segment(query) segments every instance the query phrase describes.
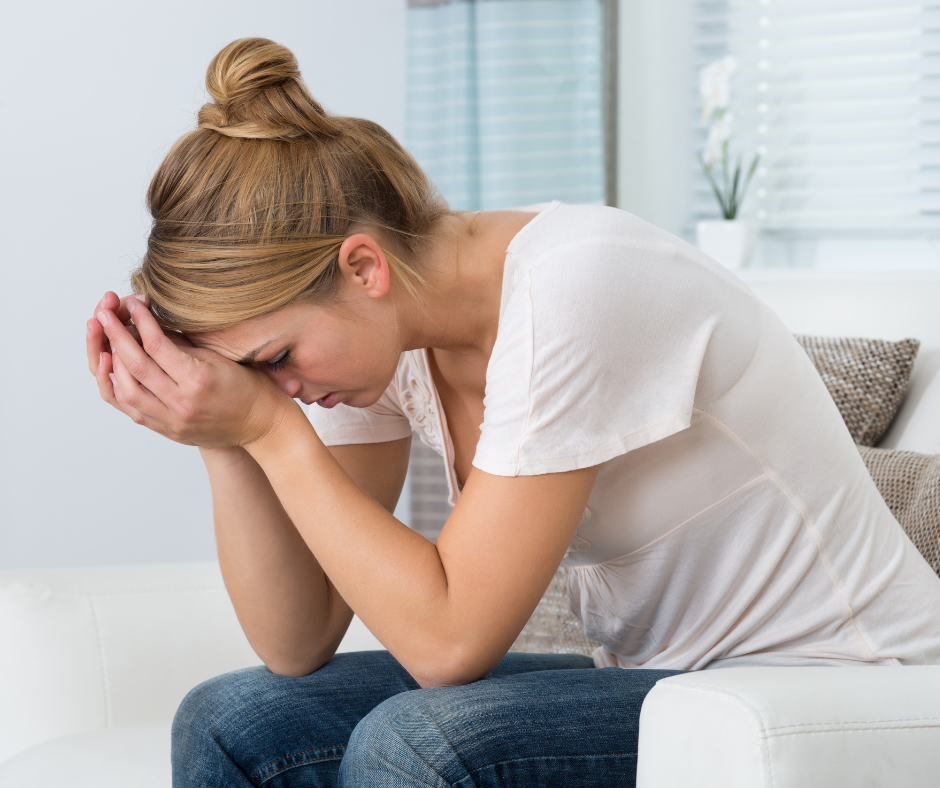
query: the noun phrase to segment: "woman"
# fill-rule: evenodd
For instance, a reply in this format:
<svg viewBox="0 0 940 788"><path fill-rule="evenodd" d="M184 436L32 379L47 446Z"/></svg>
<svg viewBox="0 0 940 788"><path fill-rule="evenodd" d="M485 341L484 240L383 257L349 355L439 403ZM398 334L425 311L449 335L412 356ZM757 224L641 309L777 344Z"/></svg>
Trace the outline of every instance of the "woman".
<svg viewBox="0 0 940 788"><path fill-rule="evenodd" d="M180 442L199 446L211 480L220 563L239 621L266 668L235 672L200 685L183 702L173 729L175 786L322 785L633 785L639 707L654 681L675 671L742 665L889 665L940 662L940 583L887 510L818 374L783 324L730 273L678 239L614 208L553 204L541 211L450 212L407 152L373 122L327 115L304 88L291 53L270 41L249 38L223 48L208 68L207 87L214 100L161 164L148 193L154 224L132 298L105 295L88 324L88 359L103 398L138 423ZM445 456L454 508L435 546L392 517L405 477L412 431ZM567 569L572 608L601 647L591 659L575 655L505 655L561 564ZM389 651L334 656L354 610ZM293 399L316 405L307 417Z"/></svg>

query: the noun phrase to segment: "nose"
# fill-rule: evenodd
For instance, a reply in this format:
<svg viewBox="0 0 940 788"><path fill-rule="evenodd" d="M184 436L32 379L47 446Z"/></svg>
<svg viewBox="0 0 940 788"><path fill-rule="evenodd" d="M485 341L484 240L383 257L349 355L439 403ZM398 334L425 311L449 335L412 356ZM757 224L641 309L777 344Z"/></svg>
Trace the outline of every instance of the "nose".
<svg viewBox="0 0 940 788"><path fill-rule="evenodd" d="M301 381L293 378L281 377L275 374L271 376L277 386L289 396L289 397L294 398L299 394L302 387Z"/></svg>

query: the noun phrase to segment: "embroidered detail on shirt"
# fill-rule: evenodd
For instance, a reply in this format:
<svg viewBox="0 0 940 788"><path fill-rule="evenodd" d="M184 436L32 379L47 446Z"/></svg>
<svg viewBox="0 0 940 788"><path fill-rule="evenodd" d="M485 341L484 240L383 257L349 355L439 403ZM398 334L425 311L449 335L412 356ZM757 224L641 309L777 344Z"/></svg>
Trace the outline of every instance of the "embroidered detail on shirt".
<svg viewBox="0 0 940 788"><path fill-rule="evenodd" d="M415 431L427 445L443 457L446 456L443 438L438 429L439 420L432 392L420 370L415 368L414 360L410 358L400 368L398 389L402 411Z"/></svg>

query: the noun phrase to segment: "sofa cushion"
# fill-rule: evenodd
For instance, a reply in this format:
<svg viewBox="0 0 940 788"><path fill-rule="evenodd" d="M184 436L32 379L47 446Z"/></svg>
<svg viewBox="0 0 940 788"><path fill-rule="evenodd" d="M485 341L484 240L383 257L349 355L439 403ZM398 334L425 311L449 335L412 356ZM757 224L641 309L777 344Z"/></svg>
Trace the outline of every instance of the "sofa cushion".
<svg viewBox="0 0 940 788"><path fill-rule="evenodd" d="M860 447L860 452L871 475L888 506L919 551L935 571L940 575L940 455L930 455L913 452L864 447Z"/></svg>
<svg viewBox="0 0 940 788"><path fill-rule="evenodd" d="M883 448L892 448L930 454L940 454L940 352L926 353L922 350L917 359L918 370L930 360L937 368L931 376L923 376L918 381L916 372L900 413L886 436L878 445Z"/></svg>
<svg viewBox="0 0 940 788"><path fill-rule="evenodd" d="M171 788L170 743L170 721L129 725L57 738L29 748L0 765L0 788L103 788Z"/></svg>
<svg viewBox="0 0 940 788"><path fill-rule="evenodd" d="M220 673L258 664L258 660L241 630L216 563L185 564L46 570L12 570L0 572L0 683L0 762L39 742L90 730L171 719L180 701L193 686Z"/></svg>
<svg viewBox="0 0 940 788"><path fill-rule="evenodd" d="M559 568L529 621L517 638L510 651L534 653L576 653L590 656L600 644L586 637L581 623L570 610L569 603L566 570Z"/></svg>
<svg viewBox="0 0 940 788"><path fill-rule="evenodd" d="M796 335L797 340L808 354L835 402L853 438L859 445L873 446L886 432L903 400L920 343L918 339L906 339L895 342L874 339Z"/></svg>
<svg viewBox="0 0 940 788"><path fill-rule="evenodd" d="M917 788L937 788L940 767L940 665L896 667L743 667L689 672L660 680L645 698L640 716L637 788Z"/></svg>

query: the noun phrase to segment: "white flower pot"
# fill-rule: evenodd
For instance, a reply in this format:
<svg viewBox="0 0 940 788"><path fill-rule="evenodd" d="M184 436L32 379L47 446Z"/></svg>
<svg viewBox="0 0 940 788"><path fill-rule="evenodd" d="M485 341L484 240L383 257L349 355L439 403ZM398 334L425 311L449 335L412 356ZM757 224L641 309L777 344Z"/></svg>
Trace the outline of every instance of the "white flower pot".
<svg viewBox="0 0 940 788"><path fill-rule="evenodd" d="M747 265L753 254L757 239L757 227L754 223L743 220L719 220L717 221L702 221L697 224L697 245L703 252L730 269L740 269Z"/></svg>

